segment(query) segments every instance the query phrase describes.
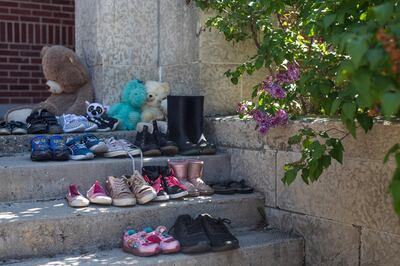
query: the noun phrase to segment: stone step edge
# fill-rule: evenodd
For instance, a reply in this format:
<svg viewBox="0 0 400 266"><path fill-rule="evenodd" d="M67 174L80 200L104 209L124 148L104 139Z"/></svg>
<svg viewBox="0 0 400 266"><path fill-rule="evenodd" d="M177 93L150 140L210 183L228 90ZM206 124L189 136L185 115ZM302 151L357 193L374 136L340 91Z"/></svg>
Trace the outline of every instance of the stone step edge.
<svg viewBox="0 0 400 266"><path fill-rule="evenodd" d="M156 256L144 258L135 256L131 254L123 252L120 248L116 248L109 250L99 251L94 253L61 255L51 258L43 258L20 260L14 260L2 261L8 265L18 266L39 265L47 266L54 265L64 266L69 265L79 265L83 266L88 265L104 264L109 265L128 265L132 264L143 265L192 265L196 264L209 265L226 265L234 262L233 265L239 265L245 263L249 265L280 265L284 266L297 265L302 265L304 258L304 241L301 237L288 233L281 232L277 230L256 230L241 229L232 231L234 235L238 238L240 244L240 248L236 250L221 252L212 252L200 254L185 254L181 253L166 255L161 254Z"/></svg>

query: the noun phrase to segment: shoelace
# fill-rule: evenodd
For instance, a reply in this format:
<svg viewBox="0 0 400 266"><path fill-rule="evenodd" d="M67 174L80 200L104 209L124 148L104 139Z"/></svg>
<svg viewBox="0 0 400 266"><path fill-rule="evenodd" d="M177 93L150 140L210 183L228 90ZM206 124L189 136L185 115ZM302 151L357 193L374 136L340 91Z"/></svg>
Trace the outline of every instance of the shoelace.
<svg viewBox="0 0 400 266"><path fill-rule="evenodd" d="M131 177L127 178L127 183L129 187L140 187L146 185L148 185L144 180L140 173L136 170L135 171L134 169L133 174Z"/></svg>
<svg viewBox="0 0 400 266"><path fill-rule="evenodd" d="M131 154L132 148L138 149L140 152L140 166L139 170L140 175L143 167L143 154L142 150L138 147L130 143L125 140L122 139L118 141L121 145L121 146L125 152L126 151L132 162L133 172L133 174L135 174L136 168L135 161L133 155Z"/></svg>
<svg viewBox="0 0 400 266"><path fill-rule="evenodd" d="M177 186L185 190L186 190L186 188L183 184L179 182L177 178L173 176L166 176L165 179L169 187L170 186Z"/></svg>
<svg viewBox="0 0 400 266"><path fill-rule="evenodd" d="M116 194L127 193L132 193L127 185L127 179L124 177L120 179L117 178L113 180L115 180L114 186L116 190Z"/></svg>

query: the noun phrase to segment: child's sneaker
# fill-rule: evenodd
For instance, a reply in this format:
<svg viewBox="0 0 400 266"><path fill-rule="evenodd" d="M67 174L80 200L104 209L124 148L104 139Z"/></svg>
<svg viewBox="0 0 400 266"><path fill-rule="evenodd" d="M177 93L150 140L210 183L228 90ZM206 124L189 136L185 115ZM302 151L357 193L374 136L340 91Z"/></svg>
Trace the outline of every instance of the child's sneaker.
<svg viewBox="0 0 400 266"><path fill-rule="evenodd" d="M79 137L75 138L71 137L69 139L68 137L66 144L68 147L70 151L70 158L73 160L83 160L92 159L94 158L94 154L88 149L84 143L81 143L81 139Z"/></svg>
<svg viewBox="0 0 400 266"><path fill-rule="evenodd" d="M86 147L90 149L93 153L104 153L108 151L108 148L105 142L96 137L95 135L91 134L87 134L82 137L82 141L85 143Z"/></svg>
<svg viewBox="0 0 400 266"><path fill-rule="evenodd" d="M53 160L62 161L69 160L69 152L68 148L65 144L63 137L59 136L51 136L49 139L49 147L52 153L52 158Z"/></svg>
<svg viewBox="0 0 400 266"><path fill-rule="evenodd" d="M68 194L67 192L66 198L68 202L69 206L74 207L85 207L89 206L89 200L84 197L79 191L77 185L73 184L71 184L70 186L69 184Z"/></svg>
<svg viewBox="0 0 400 266"><path fill-rule="evenodd" d="M160 253L162 251L159 244L155 243L152 243L146 239L146 232L142 231L140 232L136 232L136 231L132 229L128 229L124 232L122 242L123 240L123 250L134 255L144 257L156 255Z"/></svg>
<svg viewBox="0 0 400 266"><path fill-rule="evenodd" d="M136 204L136 199L134 195L129 188L126 182L126 178L118 178L111 176L110 175L107 179L106 184L106 189L109 196L111 196L113 205L122 207L123 206L132 206Z"/></svg>
<svg viewBox="0 0 400 266"><path fill-rule="evenodd" d="M97 131L102 132L110 131L114 129L113 128L111 124L107 121L101 117L89 117L88 115L87 120L97 125Z"/></svg>
<svg viewBox="0 0 400 266"><path fill-rule="evenodd" d="M81 116L73 115L75 120L79 121L84 127L84 131L87 132L96 131L98 128L98 126L94 123L88 120L85 116Z"/></svg>
<svg viewBox="0 0 400 266"><path fill-rule="evenodd" d="M157 194L155 190L146 182L141 174L136 170L134 170L134 172L132 176L122 176L127 179L127 183L130 188L130 190L134 193L137 200L139 204L145 204L157 197Z"/></svg>
<svg viewBox="0 0 400 266"><path fill-rule="evenodd" d="M96 204L107 205L111 205L112 201L111 197L107 196L104 190L98 181L96 180L95 182L89 190L88 190L86 195L90 202Z"/></svg>
<svg viewBox="0 0 400 266"><path fill-rule="evenodd" d="M162 253L166 254L175 253L180 251L180 245L179 241L173 238L172 236L168 235L166 227L162 226L158 226L154 231L152 228L145 228L144 230L147 234L146 239L152 243L156 243L159 244L162 251Z"/></svg>
<svg viewBox="0 0 400 266"><path fill-rule="evenodd" d="M62 127L64 132L67 133L78 132L82 132L85 130L85 126L73 117L75 116L70 114L65 114L58 117L57 118L57 119L59 123Z"/></svg>
<svg viewBox="0 0 400 266"><path fill-rule="evenodd" d="M161 172L164 188L165 190L169 196L169 198L174 199L180 198L188 195L188 192L185 186L179 182L179 181L173 174L171 170L167 167L160 167L160 174Z"/></svg>
<svg viewBox="0 0 400 266"><path fill-rule="evenodd" d="M52 153L49 146L49 141L47 137L43 136L37 136L31 139L31 160L34 161L42 161L51 160L52 156Z"/></svg>
<svg viewBox="0 0 400 266"><path fill-rule="evenodd" d="M116 139L112 137L110 138L105 140L108 150L107 152L103 154L103 156L108 158L113 157L119 157L123 156L124 157L128 156L128 153L132 155L132 156L139 155L141 151L137 148L135 148L132 144L127 141L123 139L116 140Z"/></svg>
<svg viewBox="0 0 400 266"><path fill-rule="evenodd" d="M168 195L164 189L162 182L162 178L159 172L159 167L155 166L146 166L148 167L143 167L143 174L144 179L147 183L151 185L156 192L157 196L154 200L155 201L164 201L169 200L169 196Z"/></svg>

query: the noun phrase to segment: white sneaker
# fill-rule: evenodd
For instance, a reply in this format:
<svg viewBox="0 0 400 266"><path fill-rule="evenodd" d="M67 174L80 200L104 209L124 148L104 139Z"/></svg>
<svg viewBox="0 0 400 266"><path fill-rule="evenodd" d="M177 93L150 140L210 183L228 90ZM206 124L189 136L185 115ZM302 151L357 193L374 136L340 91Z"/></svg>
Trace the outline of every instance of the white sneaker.
<svg viewBox="0 0 400 266"><path fill-rule="evenodd" d="M78 116L74 115L76 120L80 122L84 125L85 129L84 130L85 132L96 131L98 128L98 126L94 123L88 120L86 117L82 116Z"/></svg>
<svg viewBox="0 0 400 266"><path fill-rule="evenodd" d="M66 196L69 206L74 207L86 207L90 204L89 200L82 195L75 184L71 184L68 189L68 192Z"/></svg>
<svg viewBox="0 0 400 266"><path fill-rule="evenodd" d="M85 129L85 125L83 124L78 120L76 120L75 115L67 114L65 114L58 117L57 118L58 121L61 126L63 127L63 131L67 133L78 132L83 132Z"/></svg>
<svg viewBox="0 0 400 266"><path fill-rule="evenodd" d="M126 140L122 139L116 140L116 139L112 137L110 138L105 140L105 142L108 148L108 152L104 153L104 157L118 157L125 156L123 157L129 156L129 154L132 156L138 155L142 152L141 151L140 149L136 148L130 143Z"/></svg>

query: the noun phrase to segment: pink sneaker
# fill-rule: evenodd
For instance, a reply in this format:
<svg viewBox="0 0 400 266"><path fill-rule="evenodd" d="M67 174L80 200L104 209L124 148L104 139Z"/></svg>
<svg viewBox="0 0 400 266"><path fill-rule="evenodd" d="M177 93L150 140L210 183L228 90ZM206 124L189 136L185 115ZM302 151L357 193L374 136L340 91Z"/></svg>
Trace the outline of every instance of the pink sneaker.
<svg viewBox="0 0 400 266"><path fill-rule="evenodd" d="M154 231L150 228L147 228L143 230L148 233L146 239L152 243L157 243L159 244L163 254L175 253L180 251L180 245L179 241L173 238L172 236L168 235L166 227L162 226L158 226Z"/></svg>
<svg viewBox="0 0 400 266"><path fill-rule="evenodd" d="M70 207L87 207L89 204L89 200L87 199L80 193L76 184L71 184L70 186L69 184L68 194L67 192L66 198Z"/></svg>
<svg viewBox="0 0 400 266"><path fill-rule="evenodd" d="M88 190L86 195L90 202L96 204L107 205L111 205L112 201L112 198L106 195L105 191L97 180L95 182L89 190Z"/></svg>
<svg viewBox="0 0 400 266"><path fill-rule="evenodd" d="M123 238L123 250L134 255L143 257L152 256L160 253L161 251L160 245L157 243L152 243L148 240L146 239L147 233L143 231L139 232L134 231L136 230L131 229L127 229L124 233Z"/></svg>

